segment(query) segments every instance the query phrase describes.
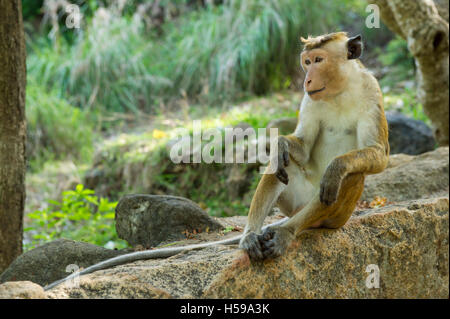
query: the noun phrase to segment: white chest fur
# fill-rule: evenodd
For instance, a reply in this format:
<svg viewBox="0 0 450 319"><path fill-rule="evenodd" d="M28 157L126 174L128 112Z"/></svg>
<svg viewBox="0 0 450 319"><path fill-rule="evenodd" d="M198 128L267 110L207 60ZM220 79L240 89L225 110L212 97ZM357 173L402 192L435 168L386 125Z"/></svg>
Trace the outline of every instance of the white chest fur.
<svg viewBox="0 0 450 319"><path fill-rule="evenodd" d="M369 118L371 110L374 106L372 101L365 101L362 97L343 93L331 102L319 101L313 101L307 96L305 96L301 106L300 115L300 124L296 131L299 136L306 135L302 130L314 131L314 137L310 141L310 157L305 169L315 173L311 177L314 184L319 182L329 163L335 158L352 150L359 148L360 141L358 139L358 126L363 118ZM359 90L349 90L353 92L362 92Z"/></svg>
<svg viewBox="0 0 450 319"><path fill-rule="evenodd" d="M357 148L357 121L358 117L351 114L347 114L344 109L340 111L337 109L328 105L326 105L323 109L319 107L314 117L319 127L315 142L311 150L310 160L318 170L321 177L329 163L336 157L349 151Z"/></svg>

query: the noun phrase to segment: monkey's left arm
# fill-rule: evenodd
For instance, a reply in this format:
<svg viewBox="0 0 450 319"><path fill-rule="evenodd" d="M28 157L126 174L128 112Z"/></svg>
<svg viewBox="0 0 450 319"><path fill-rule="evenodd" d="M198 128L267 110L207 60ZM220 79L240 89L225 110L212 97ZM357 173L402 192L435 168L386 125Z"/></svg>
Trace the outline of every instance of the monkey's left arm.
<svg viewBox="0 0 450 319"><path fill-rule="evenodd" d="M358 124L357 129L357 136L359 149L354 150L337 157L329 164L321 181L320 188L320 201L327 205L333 204L336 200L342 180L349 174L356 173L371 174L375 174L384 170L388 163L389 150L388 135L388 130L386 120L383 113L377 115L377 121L370 117L365 120L361 120Z"/></svg>

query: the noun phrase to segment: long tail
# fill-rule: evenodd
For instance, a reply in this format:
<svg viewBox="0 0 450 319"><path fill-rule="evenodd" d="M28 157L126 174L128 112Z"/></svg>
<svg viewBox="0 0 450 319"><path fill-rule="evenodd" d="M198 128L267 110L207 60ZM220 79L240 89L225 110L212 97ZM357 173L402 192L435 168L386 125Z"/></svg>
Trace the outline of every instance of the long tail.
<svg viewBox="0 0 450 319"><path fill-rule="evenodd" d="M239 243L239 242L243 235L241 235L228 239L200 244L196 244L187 246L163 248L154 250L140 251L122 255L108 259L88 267L78 272L76 272L64 278L54 282L44 287L45 291L49 290L64 282L65 282L79 276L87 274L100 270L135 261L140 260L144 260L160 258L166 258L188 250L195 250L217 245L231 245ZM268 227L281 224L287 220L287 218L286 218L263 227L263 230Z"/></svg>

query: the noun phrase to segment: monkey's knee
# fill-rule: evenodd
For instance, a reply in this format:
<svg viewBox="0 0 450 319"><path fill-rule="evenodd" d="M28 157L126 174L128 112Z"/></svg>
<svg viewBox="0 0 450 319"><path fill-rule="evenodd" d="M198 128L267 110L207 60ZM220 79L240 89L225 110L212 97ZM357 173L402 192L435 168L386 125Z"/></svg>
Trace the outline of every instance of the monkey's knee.
<svg viewBox="0 0 450 319"><path fill-rule="evenodd" d="M338 199L332 206L331 209L332 212L327 219L322 222L322 227L333 229L339 228L345 225L348 220L351 216L356 206L357 202L362 194L364 187L364 174L350 174L343 180L341 188Z"/></svg>
<svg viewBox="0 0 450 319"><path fill-rule="evenodd" d="M354 174L350 174L343 179L339 193L337 203L338 208L343 205L350 205L354 204L358 201L362 194L364 189L364 184L365 176L359 172Z"/></svg>

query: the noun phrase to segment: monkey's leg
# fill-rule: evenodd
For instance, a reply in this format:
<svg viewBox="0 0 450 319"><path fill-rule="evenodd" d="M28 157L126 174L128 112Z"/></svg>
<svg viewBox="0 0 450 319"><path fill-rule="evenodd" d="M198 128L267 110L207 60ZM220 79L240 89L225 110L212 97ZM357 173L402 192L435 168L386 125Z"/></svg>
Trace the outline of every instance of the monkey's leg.
<svg viewBox="0 0 450 319"><path fill-rule="evenodd" d="M320 197L318 189L311 201L302 209L285 223L283 225L269 228L263 233L261 242L264 258L274 258L283 254L293 239L304 230L314 226L315 227L320 226L330 228L337 228L343 226L350 217L363 190L364 184L364 178L363 174L349 174L342 182L337 201L333 204L329 206L320 202Z"/></svg>
<svg viewBox="0 0 450 319"><path fill-rule="evenodd" d="M259 260L263 259L262 249L259 242L261 229L264 221L279 196L287 186L280 182L274 174L264 174L261 179L253 196L249 211L247 224L244 230L244 235L240 242L239 247L247 251L250 258L254 260Z"/></svg>
<svg viewBox="0 0 450 319"><path fill-rule="evenodd" d="M314 188L305 178L302 170L293 163L285 168L287 173L290 178L288 185L283 184L274 174L266 174L262 176L252 200L248 216L248 221L244 231L244 235L240 242L240 247L247 251L251 259L259 260L263 258L262 248L260 244L261 237L260 235L262 226L265 219L272 209L276 202L284 215L291 216L301 207L307 204L312 196Z"/></svg>
<svg viewBox="0 0 450 319"><path fill-rule="evenodd" d="M353 174L349 174L344 180L341 186L340 192L341 196L341 203L331 214L328 218L323 221L321 226L327 228L339 228L343 226L351 216L356 206L357 202L361 196L364 188L364 181L365 177L364 174L357 173Z"/></svg>

